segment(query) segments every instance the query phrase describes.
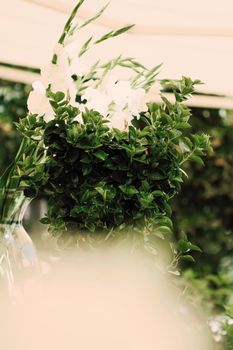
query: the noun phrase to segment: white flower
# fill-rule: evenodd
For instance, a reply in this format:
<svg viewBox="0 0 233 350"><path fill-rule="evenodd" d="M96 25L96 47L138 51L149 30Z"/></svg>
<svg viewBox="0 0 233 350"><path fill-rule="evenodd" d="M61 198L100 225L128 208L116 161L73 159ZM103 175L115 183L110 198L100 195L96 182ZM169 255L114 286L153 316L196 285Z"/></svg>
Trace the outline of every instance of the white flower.
<svg viewBox="0 0 233 350"><path fill-rule="evenodd" d="M67 73L68 69L68 64L63 60L59 59L56 64L51 63L47 65L42 67L41 72L41 80L43 84L47 88L50 84L52 92L56 92L60 91L65 93L66 95L69 90L70 86L74 85L71 76Z"/></svg>
<svg viewBox="0 0 233 350"><path fill-rule="evenodd" d="M141 112L146 112L148 109L146 102L146 93L144 89L140 88L136 89L133 89L128 102L128 108L134 116L138 117Z"/></svg>
<svg viewBox="0 0 233 350"><path fill-rule="evenodd" d="M92 109L100 113L101 115L105 117L108 115L109 111L109 106L111 102L111 100L109 96L103 92L91 87L90 87L85 90L85 94L82 96L82 100L87 100L87 102L85 106L89 109Z"/></svg>
<svg viewBox="0 0 233 350"><path fill-rule="evenodd" d="M33 86L33 90L30 92L27 103L28 109L32 114L37 114L44 117L45 120L48 121L54 118L54 113L52 108L47 97L46 96L46 90L44 86L41 81L35 81L32 86Z"/></svg>
<svg viewBox="0 0 233 350"><path fill-rule="evenodd" d="M132 88L129 81L125 81L121 80L117 81L117 78L113 76L110 76L106 83L106 92L112 99L117 106L117 108L128 109L130 113L134 116L138 116L140 112L147 111L147 106L145 102L146 95L145 90L141 88L135 89Z"/></svg>
<svg viewBox="0 0 233 350"><path fill-rule="evenodd" d="M55 93L59 91L63 92L72 106L78 107L82 112L84 108L92 109L98 112L104 117L109 119L109 126L113 128L117 128L121 130L127 130L132 121L133 117L139 117L141 112L147 111L147 107L145 99L146 94L143 88L133 89L129 81L119 80L113 75L107 75L101 85L97 87L91 86L91 82L82 95L82 101L86 100L85 106L76 102L76 97L78 93L72 75L83 76L90 70L83 60L79 55L81 48L79 42L66 42L65 45L58 43L54 50L54 55L56 55L56 64L50 63L41 69L41 81L34 84L34 89L29 96L28 105L33 113L43 114L46 118L50 118L53 114L52 109L46 96L46 90L49 86L51 91Z"/></svg>
<svg viewBox="0 0 233 350"><path fill-rule="evenodd" d="M79 57L75 58L71 61L68 71L70 75L70 76L75 75L79 76L81 77L85 75L89 70L88 66L83 62L82 58L77 58Z"/></svg>
<svg viewBox="0 0 233 350"><path fill-rule="evenodd" d="M231 324L231 320L228 316L224 316L218 315L220 316L215 316L209 319L208 322L210 328L213 334L213 338L216 342L220 342L222 339L226 334L225 326Z"/></svg>
<svg viewBox="0 0 233 350"><path fill-rule="evenodd" d="M42 67L41 72L41 80L42 84L46 87L50 86L52 92L56 92L60 91L64 93L66 97L66 98L70 100L71 105L76 106L75 97L76 99L77 91L74 82L69 71L69 66L66 62L65 60L60 58L59 60L58 58L57 64L53 64L51 63L46 66Z"/></svg>
<svg viewBox="0 0 233 350"><path fill-rule="evenodd" d="M50 63L45 66L41 68L41 80L43 84L46 88L50 85L52 92L57 92L59 91L64 92L67 98L70 98L70 102L73 106L77 106L75 99L77 92L72 76L74 75L81 76L88 72L88 67L78 55L81 47L79 43L75 42L72 42L65 46L58 44L55 48L54 52L57 56L56 64Z"/></svg>
<svg viewBox="0 0 233 350"><path fill-rule="evenodd" d="M209 320L209 325L211 329L211 330L213 333L217 333L221 331L222 325L219 319L215 318L217 319L212 318L214 319Z"/></svg>
<svg viewBox="0 0 233 350"><path fill-rule="evenodd" d="M88 72L89 68L85 63L82 58L78 57L81 47L80 43L76 41L74 41L64 46L63 52L62 52L61 56L62 58L67 60L69 66L68 68L68 72L70 76L74 75L74 74L78 76L82 76Z"/></svg>
<svg viewBox="0 0 233 350"><path fill-rule="evenodd" d="M109 118L109 122L108 126L111 128L116 128L122 131L126 131L128 130L128 126L132 124L131 123L132 116L129 112L120 110L113 112L112 114L110 120Z"/></svg>
<svg viewBox="0 0 233 350"><path fill-rule="evenodd" d="M72 60L78 57L78 55L81 49L81 47L80 43L76 41L72 41L63 47L63 52L61 53L65 55L71 60Z"/></svg>
<svg viewBox="0 0 233 350"><path fill-rule="evenodd" d="M110 75L103 81L101 85L98 89L91 87L86 89L85 93L81 98L87 100L86 107L97 111L105 117L109 118L109 128L117 128L120 130L127 130L129 125L131 125L132 120L134 116L138 117L140 113L147 110L147 106L145 100L146 94L143 89L133 89L131 86L129 81L117 80L116 76Z"/></svg>
<svg viewBox="0 0 233 350"><path fill-rule="evenodd" d="M109 76L107 80L103 84L104 89L117 106L117 108L119 108L124 109L127 105L127 101L131 93L131 87L129 82L127 81L117 81L117 78L114 76Z"/></svg>

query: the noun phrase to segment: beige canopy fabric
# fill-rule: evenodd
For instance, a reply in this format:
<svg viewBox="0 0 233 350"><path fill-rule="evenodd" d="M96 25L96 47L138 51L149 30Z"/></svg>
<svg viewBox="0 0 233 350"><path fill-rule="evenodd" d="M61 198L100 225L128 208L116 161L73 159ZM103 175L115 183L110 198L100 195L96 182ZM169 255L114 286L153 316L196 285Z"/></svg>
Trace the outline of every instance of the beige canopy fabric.
<svg viewBox="0 0 233 350"><path fill-rule="evenodd" d="M167 78L178 79L183 75L196 79L201 79L205 84L199 87L199 91L206 94L213 94L226 96L222 98L208 98L200 97L193 100L196 105L204 104L223 107L233 108L233 13L233 0L214 1L210 0L190 2L183 0L176 1L170 0L157 1L153 0L112 0L105 13L96 22L77 34L77 40L83 42L92 35L98 37L104 33L127 24L135 23L135 27L128 33L120 37L109 40L90 50L86 57L88 63L94 63L98 57L105 61L119 55L132 56L149 67L163 62L159 78ZM71 0L9 0L1 4L0 21L0 62L4 62L24 66L39 67L48 61L70 11L77 1ZM29 82L34 81L37 75L0 66L0 77L8 79ZM80 9L78 19L83 20L94 15L108 0L86 0Z"/></svg>

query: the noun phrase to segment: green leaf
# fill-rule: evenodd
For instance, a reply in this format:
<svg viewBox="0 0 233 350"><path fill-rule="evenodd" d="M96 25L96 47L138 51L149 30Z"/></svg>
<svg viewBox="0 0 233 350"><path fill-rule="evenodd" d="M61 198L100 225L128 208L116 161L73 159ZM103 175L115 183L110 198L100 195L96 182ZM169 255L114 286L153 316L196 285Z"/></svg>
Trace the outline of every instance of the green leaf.
<svg viewBox="0 0 233 350"><path fill-rule="evenodd" d="M111 31L104 35L99 39L96 42L95 40L95 44L97 44L101 42L110 39L108 38L112 38L122 34L128 31L133 27L135 26L133 25L130 25L123 27L117 30L115 30Z"/></svg>
<svg viewBox="0 0 233 350"><path fill-rule="evenodd" d="M86 222L86 225L85 225L87 229L91 232L95 232L96 227L94 223L88 222Z"/></svg>
<svg viewBox="0 0 233 350"><path fill-rule="evenodd" d="M82 25L78 26L77 30L78 29L80 29L88 25L92 22L99 18L103 13L109 5L110 3L110 2L106 4L97 14L85 21L84 22Z"/></svg>
<svg viewBox="0 0 233 350"><path fill-rule="evenodd" d="M102 187L95 187L95 189L105 200L106 198L106 190Z"/></svg>
<svg viewBox="0 0 233 350"><path fill-rule="evenodd" d="M88 164L92 162L92 158L86 153L83 153L82 158L81 156L80 162L83 163Z"/></svg>
<svg viewBox="0 0 233 350"><path fill-rule="evenodd" d="M43 217L45 218L40 219L40 223L45 224L45 225L49 224L49 218L47 217Z"/></svg>
<svg viewBox="0 0 233 350"><path fill-rule="evenodd" d="M178 245L180 250L184 253L190 251L195 251L202 252L202 251L197 245L193 244L189 241L185 239L182 239L178 241Z"/></svg>
<svg viewBox="0 0 233 350"><path fill-rule="evenodd" d="M0 194L2 193L3 195L5 188L6 190L7 182L8 178L9 180L10 175L13 171L15 166L15 161L13 161L8 167L5 171L3 175L1 176L0 181Z"/></svg>
<svg viewBox="0 0 233 350"><path fill-rule="evenodd" d="M151 193L147 194L147 195L140 198L140 202L143 207L145 208L149 208L153 202L154 198L153 194Z"/></svg>
<svg viewBox="0 0 233 350"><path fill-rule="evenodd" d="M62 92L56 92L54 96L54 99L57 103L62 101L65 97L65 94Z"/></svg>
<svg viewBox="0 0 233 350"><path fill-rule="evenodd" d="M233 319L233 305L227 305L226 307L225 305L226 313L229 317Z"/></svg>
<svg viewBox="0 0 233 350"><path fill-rule="evenodd" d="M165 104L169 111L170 113L174 108L174 107L172 103L163 95L161 95L161 98Z"/></svg>
<svg viewBox="0 0 233 350"><path fill-rule="evenodd" d="M78 56L80 57L89 49L91 41L92 41L93 37L92 35L88 40L84 43L79 52L79 55Z"/></svg>
<svg viewBox="0 0 233 350"><path fill-rule="evenodd" d="M166 202L165 201L164 206L165 210L168 217L171 217L172 211L171 206Z"/></svg>
<svg viewBox="0 0 233 350"><path fill-rule="evenodd" d="M189 159L189 160L193 161L198 164L200 165L204 165L204 163L202 159L198 156L194 154L190 156Z"/></svg>
<svg viewBox="0 0 233 350"><path fill-rule="evenodd" d="M160 226L156 229L161 233L166 234L170 234L171 233L171 229L167 226Z"/></svg>
<svg viewBox="0 0 233 350"><path fill-rule="evenodd" d="M82 167L82 172L84 176L86 176L91 173L92 169L92 165L88 164L84 164Z"/></svg>
<svg viewBox="0 0 233 350"><path fill-rule="evenodd" d="M134 186L125 184L126 185L120 185L119 187L123 193L128 194L126 195L131 195L138 194L139 192Z"/></svg>
<svg viewBox="0 0 233 350"><path fill-rule="evenodd" d="M165 193L164 192L159 190L155 190L154 192L153 190L153 196L158 197L163 197Z"/></svg>
<svg viewBox="0 0 233 350"><path fill-rule="evenodd" d="M202 249L196 245L191 243L190 244L190 249L191 251L195 251L202 252Z"/></svg>
<svg viewBox="0 0 233 350"><path fill-rule="evenodd" d="M176 128L179 129L187 129L191 127L191 125L187 122L180 122L176 124Z"/></svg>
<svg viewBox="0 0 233 350"><path fill-rule="evenodd" d="M181 256L181 259L185 261L194 262L195 262L195 259L190 255L183 255L185 256Z"/></svg>
<svg viewBox="0 0 233 350"><path fill-rule="evenodd" d="M65 39L70 33L71 27L73 20L75 17L79 9L85 0L79 0L77 4L74 8L65 25L62 33L59 39L58 43L63 44Z"/></svg>
<svg viewBox="0 0 233 350"><path fill-rule="evenodd" d="M179 248L182 253L185 253L190 251L190 244L191 244L190 242L183 239L182 239L178 241L178 246Z"/></svg>
<svg viewBox="0 0 233 350"><path fill-rule="evenodd" d="M94 153L94 155L95 157L103 161L104 161L108 158L108 154L105 152L100 150Z"/></svg>

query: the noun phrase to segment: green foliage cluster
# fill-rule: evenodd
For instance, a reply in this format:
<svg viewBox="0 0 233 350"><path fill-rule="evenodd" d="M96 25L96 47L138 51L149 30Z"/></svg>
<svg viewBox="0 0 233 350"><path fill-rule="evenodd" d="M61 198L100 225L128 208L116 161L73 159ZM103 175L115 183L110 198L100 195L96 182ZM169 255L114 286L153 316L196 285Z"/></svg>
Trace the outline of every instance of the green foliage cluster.
<svg viewBox="0 0 233 350"><path fill-rule="evenodd" d="M194 267L200 275L215 274L219 272L219 266L222 260L226 256L232 256L233 250L233 184L232 180L233 176L233 116L231 111L217 110L218 109L206 110L196 108L192 110L194 117L192 120L192 132L198 132L202 130L210 135L213 148L213 151L205 162L205 166L201 168L198 164L190 163L186 163L185 170L189 176L183 185L180 194L174 201L172 205L173 209L173 219L175 232L178 237L182 235L182 231L186 233L192 242L200 246L203 252L195 254L196 259L196 263Z"/></svg>
<svg viewBox="0 0 233 350"><path fill-rule="evenodd" d="M25 194L32 196L43 188L46 194L51 194L48 215L44 222L50 224L50 229L55 230L68 229L73 223L76 229L94 232L101 230L109 231L123 225L141 228L146 228L147 235L156 228L159 235L164 239L164 233L171 232L170 208L169 201L179 190L184 172L181 167L188 159L202 164L202 158L210 149L208 136L195 134L184 136L183 131L190 127L189 122L190 110L182 104L194 91L194 86L200 82L183 77L181 81L162 81L173 91L175 102L171 103L163 94L161 104L149 104L149 112L141 115L126 132L108 128L107 120L94 111L87 111L81 115L85 122L81 125L75 118L80 114L80 110L69 105L70 96L60 92L52 93L50 84L47 88L47 94L54 111L54 120L43 126L43 116L29 115L18 123L18 127L24 138L14 161L0 179L3 195L9 189L20 186L25 188ZM87 75L80 77L72 75L79 94L84 90L87 81L93 80L98 87L105 75L118 65L134 71L131 83L132 87L143 87L147 92L155 82L159 66L148 69L133 59L119 57L100 66L98 62L92 66ZM60 48L80 29L96 20L105 11L106 5L95 15L80 25L74 20L80 7L86 0L79 0L67 21L58 43ZM97 39L90 37L83 45L78 55L80 57L92 46L121 34L133 27L129 25L109 32ZM55 49L51 64L56 65L59 57ZM77 101L81 102L80 96L76 96ZM65 183L63 179L68 179L69 183Z"/></svg>
<svg viewBox="0 0 233 350"><path fill-rule="evenodd" d="M163 95L161 104L150 103L148 113L141 114L139 120L135 119L127 132L123 132L116 129L109 129L107 121L98 112L87 110L83 115L83 125L74 119L80 113L77 108L71 107L61 92L54 94L49 92L50 102L54 110L55 118L46 124L44 132L44 143L47 150L48 160L45 171L48 175L48 180L43 189L44 193L50 196L48 216L42 221L50 226L51 231L70 229L75 226L76 231L108 231L118 227L122 224L140 228L147 228L146 236L151 232L163 236L170 231L172 226L170 218L171 212L169 202L180 189L184 171L180 168L185 161L190 160L202 163L201 157L211 149L208 136L195 134L184 136L183 131L189 127L190 110L182 102L193 92L196 82L184 77L181 82L171 82L174 90L176 99L174 103L169 102Z"/></svg>
<svg viewBox="0 0 233 350"><path fill-rule="evenodd" d="M226 336L224 340L224 346L226 350L233 350L233 325L231 324L232 325L227 325L226 328Z"/></svg>
<svg viewBox="0 0 233 350"><path fill-rule="evenodd" d="M49 225L50 231L54 233L67 231L86 234L92 232L96 237L100 231L107 237L126 227L139 232L152 253L155 247L152 243L153 238L167 241L172 229L170 202L181 189L184 176L189 175L190 180L185 182L183 190L178 200L173 203L177 241L172 268L176 268L180 258L187 263L193 262L193 252L197 262L193 269L185 270L183 279L187 285L194 286L200 293L203 304L208 305L210 311L223 312L232 306L232 276L220 269L219 262L223 260L225 252L232 253L232 170L232 126L226 119L212 120L212 113L206 118L192 118L193 129L190 129L189 119L192 113L183 103L194 91L194 85L200 83L184 77L181 81L162 81L162 87L174 93L174 102L169 101L162 93L160 103L150 103L148 113L142 113L139 119L135 118L128 131L123 132L116 129L109 129L107 121L98 113L92 110L87 110L82 114L83 123L78 122L79 109L72 107L61 92L53 93L48 89L47 93L54 111L54 120L46 123L42 116L26 114L26 90L21 86L22 95L18 94L19 100L10 99L7 93L0 95L2 101L0 127L0 136L4 139L7 123L20 117L17 127L23 137L23 141L14 161L0 179L0 193L3 186L3 199L8 190L23 187L27 196L34 197L38 192L42 192L49 197L49 210L43 222ZM102 65L97 62L86 77L73 77L80 92L84 90L87 82L92 79L96 82L96 88L108 72L117 66L130 68L137 74L132 81L132 87L143 87L147 90L154 84L158 66L149 70L131 58L126 59L121 56ZM102 14L106 7L94 16L80 25L73 21L79 8L85 0L79 0L66 24L59 41L61 45L78 30L92 22ZM95 41L90 37L82 46L79 57L83 55L91 46L127 31L131 25L108 33ZM228 325L225 348L232 349L232 325ZM214 153L211 149L208 136L199 133L200 129L213 137ZM203 156L208 152L212 155L207 161L206 171L203 171ZM58 58L55 52L51 63L56 64ZM191 166L187 161L192 161L197 165ZM17 106L17 118L13 110ZM191 243L183 232L188 233ZM204 252L200 254L199 244ZM3 155L4 162L9 162ZM13 141L18 142L16 136Z"/></svg>
<svg viewBox="0 0 233 350"><path fill-rule="evenodd" d="M232 196L232 151L232 115L227 111L225 115L217 110L192 109L192 133L203 131L210 134L214 150L205 161L206 165L202 167L197 164L186 162L183 167L190 177L182 184L180 195L172 204L174 211L173 219L177 236L183 235L178 244L179 254L183 251L184 260L193 260L186 255L194 255L196 262L184 273L185 285L196 289L195 300L199 299L205 309L207 306L210 312L223 313L232 296L232 278L219 265L226 255L230 256L232 252L232 228L231 224ZM38 140L48 126L33 115L20 121L19 129L30 139L36 128ZM25 169L31 181L24 181L32 189L32 183L36 183L35 189L38 191L40 180L33 177L33 173L29 171L30 164L26 162L20 169L20 175ZM232 326L228 325L224 345L219 345L219 349L232 350ZM187 232L193 244L201 246L203 253L195 253L196 249L190 246L191 242L184 243L185 238L182 231ZM27 89L24 89L25 96L21 102L26 110ZM12 109L9 115L9 122L14 119L14 109L12 104ZM5 140L3 137L1 146L3 150ZM16 154L16 144L12 145ZM9 83L9 91L13 84ZM137 129L140 124L137 120ZM73 111L73 116L77 113ZM177 149L182 146L182 142Z"/></svg>
<svg viewBox="0 0 233 350"><path fill-rule="evenodd" d="M21 117L25 117L27 114L27 98L29 91L29 86L24 84L0 80L0 174L6 166L10 164L16 153L21 141L21 135L17 131L14 125L14 122L17 122Z"/></svg>
<svg viewBox="0 0 233 350"><path fill-rule="evenodd" d="M26 197L34 198L37 194L39 188L46 179L46 175L44 172L44 166L47 159L42 136L43 136L43 127L45 124L43 117L33 116L35 115L30 115L25 118L20 119L19 123L17 123L18 130L22 132L23 138L17 153L13 160L3 173L0 178L0 222L13 222L18 213L18 208L20 207L20 203L24 202ZM21 193L17 199L10 193ZM12 210L8 210L8 208L13 208Z"/></svg>
<svg viewBox="0 0 233 350"><path fill-rule="evenodd" d="M24 189L25 196L33 198L36 197L40 191L40 188L47 178L46 174L44 171L45 165L48 159L46 153L43 140L45 123L44 118L40 116L30 114L26 117L20 119L16 125L18 130L23 137L23 140L16 156L13 169L10 166L10 168L13 173L11 177L10 186L17 188L18 186Z"/></svg>
<svg viewBox="0 0 233 350"><path fill-rule="evenodd" d="M231 300L233 287L231 275L221 266L225 256L232 256L232 225L231 221L232 211L232 154L231 150L233 141L232 114L228 111L210 110L192 109L192 129L186 129L194 134L203 130L210 135L214 151L205 161L205 168L198 164L188 162L182 165L189 177L182 185L180 195L173 201L172 206L174 212L172 220L175 225L176 235L180 238L177 246L179 255L186 261L192 261L194 256L196 261L185 271L183 276L185 287L189 286L189 290L196 291L193 300L198 300L206 310L223 315ZM49 132L49 126L40 119L31 116L20 120L18 128L29 140L33 134L39 140L43 134L46 127ZM20 163L20 175L24 174L24 185L31 189L31 195L35 195L41 185L41 177L33 175L34 166L30 166L30 161ZM218 349L231 350L233 345L232 336L232 325L227 325L227 334L222 343L218 345ZM13 104L7 105L3 99L4 110L9 110L9 123L17 119ZM22 85L22 100L18 105L24 104L24 110L26 111L27 88ZM192 243L185 239L182 231L188 233ZM14 87L13 83L6 84L11 96L10 90ZM196 246L201 246L203 251L198 254ZM5 140L3 136L0 150L3 150ZM12 142L11 147L16 151L17 144ZM75 110L70 116L70 121L76 114ZM138 129L141 122L135 120ZM42 165L40 173L45 175ZM184 146L179 142L177 149ZM11 127L12 136L15 128ZM1 121L6 120L2 114ZM50 161L53 161L53 157L49 156ZM54 107L58 107L55 100ZM162 110L167 110L164 105ZM228 272L232 269L229 265ZM102 127L106 128L105 122ZM69 153L65 152L67 158ZM51 191L48 195L52 197ZM159 235L157 230L155 235ZM32 186L33 182L37 185ZM72 123L77 126L76 122Z"/></svg>
<svg viewBox="0 0 233 350"><path fill-rule="evenodd" d="M233 348L233 276L232 272L233 262L232 258L225 257L219 268L218 274L200 274L200 272L195 271L195 265L201 264L198 260L192 267L184 269L182 273L182 278L178 280L180 284L185 291L186 298L188 298L188 301L196 307L202 307L206 314L209 315L209 319L215 324L214 328L210 327L213 333L213 338L215 342L214 350L232 350ZM217 323L218 327L215 327Z"/></svg>
<svg viewBox="0 0 233 350"><path fill-rule="evenodd" d="M194 251L192 255L195 259L195 264L183 262L183 279L185 286L193 296L193 301L197 301L212 314L225 315L232 306L233 302L233 277L232 272L233 234L233 181L233 156L232 152L233 142L233 118L232 111L213 109L203 109L193 108L192 132L203 131L211 135L213 151L205 161L205 167L192 163L186 163L184 169L188 174L188 178L184 183L179 194L172 202L174 230L177 238L187 234L192 243L201 247L202 252ZM226 334L218 345L216 349L233 350L232 325L226 325Z"/></svg>
<svg viewBox="0 0 233 350"><path fill-rule="evenodd" d="M185 283L186 287L188 287L190 292L193 293L194 299L199 301L202 305L209 313L220 314L224 314L231 305L232 301L232 297L233 283L232 274L230 274L225 271L220 271L219 275L209 274L205 276L200 276L194 269L190 268L183 271L183 276Z"/></svg>

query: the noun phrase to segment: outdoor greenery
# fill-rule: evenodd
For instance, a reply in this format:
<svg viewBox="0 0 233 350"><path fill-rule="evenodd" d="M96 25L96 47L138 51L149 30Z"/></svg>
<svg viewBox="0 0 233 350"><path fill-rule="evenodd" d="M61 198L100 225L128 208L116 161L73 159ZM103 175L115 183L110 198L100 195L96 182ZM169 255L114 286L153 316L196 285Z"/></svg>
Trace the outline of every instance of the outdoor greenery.
<svg viewBox="0 0 233 350"><path fill-rule="evenodd" d="M190 178L184 180L179 196L172 203L173 214L172 219L177 237L181 237L183 233L187 234L191 241L201 247L202 252L193 254L197 262L190 266L196 270L196 274L217 274L221 264L227 264L225 257L229 257L227 261L232 257L233 243L233 225L231 219L233 215L233 191L232 187L233 167L233 156L231 150L233 146L233 115L231 111L220 110L216 109L200 109L196 108L192 109L193 117L191 121L191 132L203 131L211 136L211 141L214 151L206 158L204 167L191 162L184 163L184 168ZM0 153L0 168L1 173L12 160L17 151L21 136L17 131L14 123L27 114L27 110L26 101L31 87L23 84L0 80L0 138L1 142Z"/></svg>
<svg viewBox="0 0 233 350"><path fill-rule="evenodd" d="M186 164L186 170L189 175L189 179L183 185L180 195L173 203L173 207L174 211L173 218L176 236L180 237L184 231L193 243L197 244L202 249L201 253L195 252L193 255L196 261L196 264L183 266L188 268L186 275L205 291L205 303L207 302L211 308L218 312L222 312L227 304L233 302L233 278L232 271L233 263L232 259L233 247L233 224L232 220L233 214L232 178L233 174L233 156L231 150L233 146L233 116L231 111L215 110L193 109L194 116L192 126L193 131L201 129L210 134L213 147L213 151L210 156L206 159L205 167L201 167L192 163Z"/></svg>
<svg viewBox="0 0 233 350"><path fill-rule="evenodd" d="M194 117L192 120L192 132L202 130L210 135L213 148L213 152L205 160L205 166L200 166L193 163L186 163L185 170L189 174L189 179L183 183L180 195L173 203L174 214L173 219L177 236L181 235L183 230L189 236L192 241L199 245L204 252L196 255L197 262L196 267L200 273L217 273L222 259L226 257L231 257L233 252L233 184L232 180L233 176L233 114L229 111L213 109L193 109Z"/></svg>
<svg viewBox="0 0 233 350"><path fill-rule="evenodd" d="M56 229L59 223L66 226L75 225L76 230L87 230L92 232L97 230L109 230L118 227L123 224L137 226L142 229L154 224L160 235L165 233L171 228L169 200L179 191L182 180L182 171L179 166L189 159L202 163L201 156L210 149L208 137L204 135L193 135L189 137L182 137L182 130L189 126L188 121L190 114L189 110L178 101L173 105L163 96L163 104L150 104L149 112L141 115L139 120L135 119L128 132L121 131L117 129L109 129L108 122L99 113L87 110L83 115L83 125L74 120L78 111L68 105L64 108L63 96L54 94L52 103L57 117L46 125L44 142L48 150L49 161L46 166L48 173L48 181L44 188L45 193L51 195L48 216L44 222L52 225L51 229ZM193 89L193 83L188 79L183 79L180 85L179 98L181 102ZM149 241L150 230L145 232Z"/></svg>
<svg viewBox="0 0 233 350"><path fill-rule="evenodd" d="M182 185L181 193L172 203L174 213L172 218L177 238L181 238L183 233L187 233L191 241L202 248L202 252L193 254L196 263L185 262L186 266L183 266L183 273L185 287L188 283L190 293L193 297L192 302L200 302L211 312L218 314L225 314L225 309L229 309L232 302L232 261L231 256L232 228L229 214L232 209L232 183L231 179L232 163L231 147L232 141L232 114L228 111L193 109L193 116L191 122L193 132L203 130L211 135L214 152L211 153L211 157L206 158L204 167L189 162L185 168L189 176ZM18 121L18 114L11 104L2 103L1 110L6 110L10 121ZM225 346L218 349L232 350L232 325L227 325L227 335L224 339ZM18 103L26 110L26 102L28 90L27 86L17 84L22 100ZM8 94L8 99L13 100L15 83L5 82L3 92ZM8 164L12 159L2 141L1 145L2 159L9 159ZM214 194L214 200L207 201L207 196L210 185ZM204 180L200 183L206 185L201 191L196 184L201 176ZM210 208L209 213L213 216L207 217L204 208L206 201ZM11 143L12 155L17 152L17 143ZM8 124L3 114L1 114L2 125ZM210 248L214 245L218 247L218 254ZM216 183L210 181L216 175L218 179L216 188ZM11 128L10 137L15 140L13 128ZM220 158L222 165L218 166ZM188 205L185 197L189 198ZM217 227L211 223L218 223ZM49 139L49 132L47 138Z"/></svg>
<svg viewBox="0 0 233 350"><path fill-rule="evenodd" d="M27 107L26 103L30 87L24 84L0 80L0 145L1 143L0 152L0 174L10 163L14 157L21 141L21 135L17 132L15 127L14 122L17 122L20 117L26 116L27 112Z"/></svg>
<svg viewBox="0 0 233 350"><path fill-rule="evenodd" d="M27 85L2 82L0 112L0 135L4 145L0 150L2 157L0 183L0 222L5 222L5 202L12 190L23 190L22 202L27 197L35 198L38 194L46 197L48 201L48 211L42 221L53 236L66 239L72 237L76 244L86 241L91 245L95 240L110 241L124 237L125 232L137 238L133 242L133 246L140 244L151 254L158 256L161 242L171 249L169 272L176 275L182 275L177 282L184 290L184 294L193 304L202 305L209 314L209 324L216 342L216 349L229 350L233 348L233 307L232 210L232 115L229 111L190 109L184 103L195 91L196 86L201 81L182 77L180 81L166 80L157 80L159 65L148 69L134 59L120 56L104 63L97 62L92 66L79 71L82 57L90 47L127 31L133 26L128 26L111 31L99 38L90 37L80 48L72 39L75 32L88 25L102 15L107 6L103 8L93 17L80 24L74 20L78 10L85 0L79 0L65 25L48 67L42 70L38 81L34 83L27 101L29 112L26 111ZM160 84L161 99L159 103L145 103L146 94L154 84ZM130 71L132 75L127 82L113 77L112 72L117 66ZM7 221L11 223L14 219L11 210L7 210ZM164 90L173 93L173 99L167 100ZM10 197L9 209L15 203Z"/></svg>
<svg viewBox="0 0 233 350"><path fill-rule="evenodd" d="M90 47L129 31L133 25L126 26L106 33L99 38L91 37L79 46L73 35L84 27L89 25L102 15L108 5L104 6L97 14L78 25L75 18L85 0L79 0L68 18L48 65L42 69L38 80L34 83L27 102L29 111L26 117L18 120L17 127L23 138L21 144L13 162L0 178L0 193L7 196L9 190L23 188L26 196L33 197L41 191L49 196L47 217L42 222L49 225L50 232L62 234L70 232L73 225L77 235L101 232L110 237L123 226L140 232L146 247L156 250L157 246L153 241L154 236L170 243L169 234L172 230L170 200L179 192L183 178L186 174L182 167L187 160L203 165L202 157L211 150L209 135L185 132L189 127L190 110L182 103L194 93L195 87L201 81L184 77L180 80L156 81L160 64L149 69L133 58L120 56L105 63L98 61L93 66L85 66L85 61L79 61ZM200 250L185 237L178 241L178 246L174 249L176 269L178 258L193 260L192 256L187 253L191 250ZM169 101L162 93L160 103L146 103L147 94L155 84L161 84L161 89L170 89L174 96L174 102ZM112 72L117 66L130 71L131 75L127 81L115 77ZM84 68L79 71L82 63Z"/></svg>
<svg viewBox="0 0 233 350"><path fill-rule="evenodd" d="M173 220L176 237L181 237L185 231L191 241L201 248L203 252L194 252L195 264L183 263L183 275L186 287L195 294L194 299L200 301L205 309L209 310L210 314L222 315L229 314L232 321L232 314L233 296L233 260L232 256L233 250L233 198L232 194L233 158L232 150L233 144L233 116L232 111L213 109L192 109L195 116L192 121L192 130L196 131L200 129L210 134L214 152L206 159L205 166L201 167L192 163L187 163L185 169L190 177L183 185L180 194L173 202ZM225 319L218 324L227 332L224 349L233 349L232 333L233 329L232 324L228 325Z"/></svg>
<svg viewBox="0 0 233 350"><path fill-rule="evenodd" d="M51 232L60 234L73 229L77 234L84 233L87 238L90 232L105 232L105 238L111 231L111 237L115 237L115 231L127 227L142 233L143 242L146 248L151 251L156 248L155 239L164 239L172 231L171 212L169 201L179 191L184 171L180 167L188 159L202 164L202 157L206 152L211 150L208 136L195 134L183 137L182 130L186 130L189 126L190 111L182 103L193 90L196 83L184 77L181 82L170 82L176 94L176 101L173 105L162 95L163 104L150 103L148 113L142 113L139 119L135 118L128 131L122 131L108 128L108 120L104 118L97 112L86 109L83 115L83 123L78 122L76 118L79 113L79 109L71 106L62 93L49 93L50 102L54 111L54 119L46 123L43 119L30 114L25 118L21 118L18 124L18 128L28 140L43 142L47 151L45 166L43 162L37 162L37 172L34 167L30 157L24 157L23 161L17 162L17 172L22 186L34 193L42 192L49 197L49 208L47 216L42 222L48 224ZM179 241L180 258L193 259L187 252L191 250L198 250L198 247L183 239Z"/></svg>

